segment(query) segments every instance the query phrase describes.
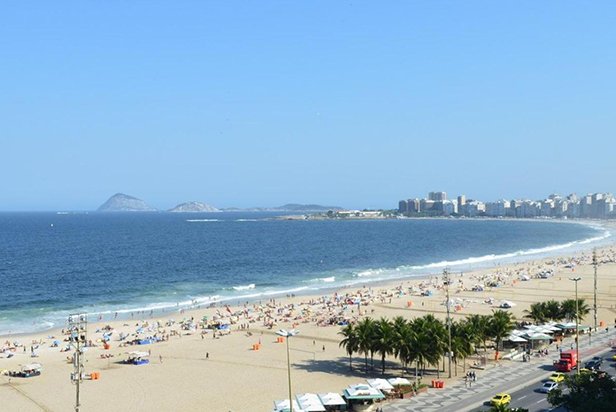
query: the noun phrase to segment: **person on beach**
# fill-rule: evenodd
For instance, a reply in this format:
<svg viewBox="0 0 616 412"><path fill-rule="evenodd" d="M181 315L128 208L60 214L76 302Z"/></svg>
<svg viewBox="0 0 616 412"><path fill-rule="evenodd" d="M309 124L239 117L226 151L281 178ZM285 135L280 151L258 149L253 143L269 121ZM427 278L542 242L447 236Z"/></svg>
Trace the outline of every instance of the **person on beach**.
<svg viewBox="0 0 616 412"><path fill-rule="evenodd" d="M161 365L163 362L163 360L162 355L159 355L159 361Z"/></svg>

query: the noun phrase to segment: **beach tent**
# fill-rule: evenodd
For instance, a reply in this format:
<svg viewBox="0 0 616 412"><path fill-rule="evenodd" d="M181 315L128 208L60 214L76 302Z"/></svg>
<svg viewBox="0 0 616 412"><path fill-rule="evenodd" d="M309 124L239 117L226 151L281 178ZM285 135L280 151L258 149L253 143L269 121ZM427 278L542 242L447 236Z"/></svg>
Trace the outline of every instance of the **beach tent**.
<svg viewBox="0 0 616 412"><path fill-rule="evenodd" d="M533 341L546 340L550 340L553 338L552 337L544 333L535 333L531 334L528 334L527 336L527 340Z"/></svg>
<svg viewBox="0 0 616 412"><path fill-rule="evenodd" d="M520 336L519 336L512 334L503 340L506 341L518 343L526 343L527 341L527 340Z"/></svg>
<svg viewBox="0 0 616 412"><path fill-rule="evenodd" d="M307 393L303 394L296 395L297 401L301 409L308 412L317 412L326 411L326 410L321 401L317 395L312 393Z"/></svg>
<svg viewBox="0 0 616 412"><path fill-rule="evenodd" d="M356 385L351 385L344 390L344 397L348 400L378 400L386 398L381 391L366 384L358 384Z"/></svg>
<svg viewBox="0 0 616 412"><path fill-rule="evenodd" d="M286 400L278 400L274 401L274 412L290 412L291 409L289 399L284 399ZM293 411L296 412L306 412L301 409L300 408L298 404L294 399L293 402Z"/></svg>
<svg viewBox="0 0 616 412"><path fill-rule="evenodd" d="M318 394L318 396L324 406L328 408L333 407L346 406L346 403L342 397L338 393L334 393L330 392L331 393L322 393Z"/></svg>
<svg viewBox="0 0 616 412"><path fill-rule="evenodd" d="M367 379L368 384L372 387L381 391L385 392L389 392L393 390L394 388L387 380L380 378L376 378L378 379Z"/></svg>
<svg viewBox="0 0 616 412"><path fill-rule="evenodd" d="M400 385L402 386L407 385L411 385L411 382L408 380L409 379L396 377L397 378L392 378L388 379L388 381L391 385L396 386Z"/></svg>

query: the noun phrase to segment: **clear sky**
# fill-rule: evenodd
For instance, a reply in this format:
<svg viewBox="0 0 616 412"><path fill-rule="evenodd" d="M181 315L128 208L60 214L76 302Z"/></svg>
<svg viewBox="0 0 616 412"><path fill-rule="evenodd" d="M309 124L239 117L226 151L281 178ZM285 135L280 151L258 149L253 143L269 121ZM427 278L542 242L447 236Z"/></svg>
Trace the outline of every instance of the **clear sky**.
<svg viewBox="0 0 616 412"><path fill-rule="evenodd" d="M169 208L182 201L199 200L221 207L273 206L289 202L361 207L396 207L398 199L425 195L433 189L485 200L507 197L541 198L550 193L616 191L616 1L597 1L386 1L168 1L4 1L0 6L0 210L94 209L118 191L142 198L154 207Z"/></svg>

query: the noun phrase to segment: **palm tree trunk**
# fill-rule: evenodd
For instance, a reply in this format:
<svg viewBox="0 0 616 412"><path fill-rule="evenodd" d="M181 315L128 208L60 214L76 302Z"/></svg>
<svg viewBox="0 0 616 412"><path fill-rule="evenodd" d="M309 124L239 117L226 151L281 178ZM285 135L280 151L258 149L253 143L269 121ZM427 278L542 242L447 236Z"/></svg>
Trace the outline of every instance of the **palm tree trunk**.
<svg viewBox="0 0 616 412"><path fill-rule="evenodd" d="M382 375L384 375L385 367L385 354L383 354L382 357L381 361L382 363Z"/></svg>

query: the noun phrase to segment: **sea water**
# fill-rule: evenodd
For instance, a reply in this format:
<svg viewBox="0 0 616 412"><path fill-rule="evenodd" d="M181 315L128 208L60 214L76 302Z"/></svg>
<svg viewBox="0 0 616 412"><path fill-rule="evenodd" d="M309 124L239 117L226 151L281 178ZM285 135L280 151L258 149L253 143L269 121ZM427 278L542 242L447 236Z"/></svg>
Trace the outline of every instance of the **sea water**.
<svg viewBox="0 0 616 412"><path fill-rule="evenodd" d="M291 293L317 293L344 285L363 285L384 280L414 277L439 273L446 266L458 271L588 249L606 242L610 234L605 229L588 225L542 221L439 219L343 220L279 220L271 213L124 213L112 214L90 213L0 213L0 334L36 331L64 325L67 314L81 312L109 319L117 313L121 317L137 311L172 312L187 307L225 301L232 302L268 298Z"/></svg>

